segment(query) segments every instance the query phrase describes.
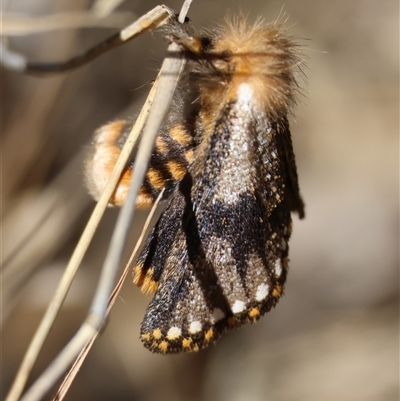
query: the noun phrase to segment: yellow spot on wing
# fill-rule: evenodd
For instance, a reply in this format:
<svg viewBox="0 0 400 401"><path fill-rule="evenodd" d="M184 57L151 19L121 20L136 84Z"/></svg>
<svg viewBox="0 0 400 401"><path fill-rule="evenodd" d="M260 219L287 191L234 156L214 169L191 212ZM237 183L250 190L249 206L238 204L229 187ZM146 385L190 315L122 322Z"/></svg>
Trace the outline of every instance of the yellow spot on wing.
<svg viewBox="0 0 400 401"><path fill-rule="evenodd" d="M162 334L160 329L158 328L154 330L152 334L155 339L158 340L162 337Z"/></svg>
<svg viewBox="0 0 400 401"><path fill-rule="evenodd" d="M259 317L260 316L260 312L259 308L255 307L251 309L248 314L250 318L254 319Z"/></svg>
<svg viewBox="0 0 400 401"><path fill-rule="evenodd" d="M182 125L178 125L174 127L169 131L171 138L183 146L187 146L188 145L192 142L192 138L190 134L186 131Z"/></svg>
<svg viewBox="0 0 400 401"><path fill-rule="evenodd" d="M168 169L172 176L176 181L181 181L184 177L187 171L186 167L181 164L171 160L167 164Z"/></svg>
<svg viewBox="0 0 400 401"><path fill-rule="evenodd" d="M188 163L190 164L194 159L194 153L193 149L191 149L185 152L185 157Z"/></svg>
<svg viewBox="0 0 400 401"><path fill-rule="evenodd" d="M154 269L152 268L145 272L143 270L143 264L139 264L134 267L134 272L133 283L140 287L142 292L146 294L154 294L158 287L158 282L153 279Z"/></svg>
<svg viewBox="0 0 400 401"><path fill-rule="evenodd" d="M161 173L157 170L158 169L150 168L147 173L146 175L149 182L155 189L162 189L165 185L165 181Z"/></svg>
<svg viewBox="0 0 400 401"><path fill-rule="evenodd" d="M282 293L282 286L278 285L273 289L272 294L272 296L275 297L280 297Z"/></svg>
<svg viewBox="0 0 400 401"><path fill-rule="evenodd" d="M168 153L168 149L169 150L167 142L160 136L156 138L155 145L156 149L159 153L164 154Z"/></svg>
<svg viewBox="0 0 400 401"><path fill-rule="evenodd" d="M159 344L158 348L159 346L160 351L164 353L167 352L168 347L169 345L167 341L163 341Z"/></svg>
<svg viewBox="0 0 400 401"><path fill-rule="evenodd" d="M140 287L142 286L145 276L145 275L143 272L143 265L141 264L137 264L134 268L133 279L133 283Z"/></svg>
<svg viewBox="0 0 400 401"><path fill-rule="evenodd" d="M206 341L210 341L213 338L214 334L213 330L211 327L205 334L205 339Z"/></svg>
<svg viewBox="0 0 400 401"><path fill-rule="evenodd" d="M182 347L185 348L190 348L192 344L193 340L190 338L184 338L182 341Z"/></svg>
<svg viewBox="0 0 400 401"><path fill-rule="evenodd" d="M146 294L154 294L156 291L158 287L158 282L152 279L153 269L150 269L145 278L141 287L141 291Z"/></svg>

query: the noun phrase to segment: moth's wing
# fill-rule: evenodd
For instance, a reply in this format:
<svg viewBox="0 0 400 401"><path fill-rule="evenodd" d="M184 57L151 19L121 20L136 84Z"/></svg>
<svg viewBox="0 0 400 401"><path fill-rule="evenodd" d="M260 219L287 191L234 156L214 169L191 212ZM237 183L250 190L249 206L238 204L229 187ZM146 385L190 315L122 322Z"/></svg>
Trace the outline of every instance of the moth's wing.
<svg viewBox="0 0 400 401"><path fill-rule="evenodd" d="M153 290L157 288L156 292L146 311L141 330L141 338L145 346L154 352L169 353L188 351L196 351L207 346L218 338L226 331L250 322L256 321L274 306L281 295L286 277L287 263L287 244L290 234L286 228L290 225L287 207L277 206L266 223L259 218L263 213L262 200L244 196L234 210L222 204L215 204L207 210L200 211L196 217L182 192L175 192L169 205L151 235L136 269L141 272L146 288ZM238 222L235 216L239 208L248 212L248 219ZM204 225L204 219L219 223L213 226Z"/></svg>
<svg viewBox="0 0 400 401"><path fill-rule="evenodd" d="M198 228L190 199L191 178L189 174L181 183L172 196L170 202L149 237L135 270L135 280L140 277L138 284L142 281L147 288L150 282L152 289L158 288L146 311L141 330L141 338L145 346L154 352L166 353L198 350L217 337L217 333L213 327L229 308L217 284L217 278L213 269L208 263L199 236ZM221 303L221 310L216 309Z"/></svg>
<svg viewBox="0 0 400 401"><path fill-rule="evenodd" d="M284 157L286 168L288 199L290 203L290 210L298 213L300 219L304 218L305 214L304 207L305 209L304 203L301 196L299 187L297 170L291 137L289 123L287 118L283 118L277 127L279 134L279 139L282 143L282 146L284 150Z"/></svg>
<svg viewBox="0 0 400 401"><path fill-rule="evenodd" d="M180 271L181 265L174 266L171 260L167 263L173 244L180 241L178 234L182 224L182 219L185 208L185 198L180 190L182 184L176 187L167 206L161 215L158 221L151 231L147 239L143 249L137 261L133 271L133 282L138 285L144 293L154 294L159 286L161 276L164 270L172 269L174 273L179 274L184 271L185 266L183 263Z"/></svg>
<svg viewBox="0 0 400 401"><path fill-rule="evenodd" d="M223 134L242 122L226 119L228 126L217 126L209 142L210 146L202 169L193 168L193 186L190 173L181 182L174 192L169 205L160 218L144 250L136 271L137 276L155 284L150 287L157 290L147 309L141 328L141 338L147 348L155 352L168 353L197 350L205 347L216 340L222 333L235 327L257 320L274 306L281 295L286 277L288 248L291 224L290 209L285 197L285 185L281 163L282 149L277 147L276 132L272 133L270 144L260 157L269 163L267 167L253 153L249 157L249 164L240 160L241 170L236 170L236 160L225 153L224 136L228 143L232 136ZM243 139L240 134L234 143L229 143L229 149L234 152L243 152ZM249 147L257 148L257 132L250 134ZM228 166L225 173L218 171L225 162ZM232 191L236 185L242 186L240 190ZM271 182L265 182L263 178L268 175ZM248 173L255 166L255 171Z"/></svg>

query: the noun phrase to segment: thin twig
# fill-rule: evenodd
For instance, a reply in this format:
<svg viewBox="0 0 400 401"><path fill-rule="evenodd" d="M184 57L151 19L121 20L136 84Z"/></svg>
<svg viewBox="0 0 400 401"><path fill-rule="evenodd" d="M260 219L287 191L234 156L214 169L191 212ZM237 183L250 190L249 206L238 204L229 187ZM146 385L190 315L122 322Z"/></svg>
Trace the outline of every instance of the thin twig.
<svg viewBox="0 0 400 401"><path fill-rule="evenodd" d="M37 330L28 348L5 401L17 401L22 393L24 387L34 364L66 296L82 260L95 233L110 199L119 180L122 172L144 125L148 112L153 100L156 85L154 85L144 106L143 110L140 114L124 147L116 164L105 189L90 218L66 268L65 272Z"/></svg>
<svg viewBox="0 0 400 401"><path fill-rule="evenodd" d="M132 13L126 12L114 12L113 14L104 16L96 14L92 11L80 11L78 12L66 12L37 17L33 17L14 13L0 13L0 18L2 22L2 36L22 36L64 29L91 28L121 28L132 20Z"/></svg>
<svg viewBox="0 0 400 401"><path fill-rule="evenodd" d="M157 79L158 85L152 107L149 113L149 119L143 134L145 140L141 142L134 168L132 183L125 206L121 210L105 262L97 291L91 309L91 313L74 337L21 399L23 401L35 401L40 399L51 387L54 383L77 356L85 344L100 328L104 318L107 303L116 272L116 268L119 264L127 233L134 214L134 209L131 205L135 200L145 174L155 138L158 132L158 128L167 112L178 81L185 64L184 59L174 58L167 58L164 62ZM110 186L109 182L105 192L108 197L103 194L96 208L103 213L109 199L114 189L107 191ZM83 257L82 250L86 250L88 245L86 241L81 241L82 246L74 254L70 264L74 263ZM173 44L169 46L168 51L173 53L179 51L179 47ZM186 16L181 13L179 18L182 22ZM123 166L115 182L119 179ZM98 219L92 218L97 222L94 227L98 225ZM119 160L121 161L124 147ZM53 309L51 304L48 310ZM86 229L84 234L90 230ZM114 169L113 178L116 171Z"/></svg>
<svg viewBox="0 0 400 401"><path fill-rule="evenodd" d="M165 190L162 190L154 204L147 218L141 233L133 251L118 282L115 287L108 303L106 314L107 317L115 302L124 282L127 275L130 270L133 260L137 257L137 253L142 244L152 219ZM89 340L76 359L70 370L65 377L56 394L52 401L62 401L67 393L90 350L99 333L97 331L94 336Z"/></svg>

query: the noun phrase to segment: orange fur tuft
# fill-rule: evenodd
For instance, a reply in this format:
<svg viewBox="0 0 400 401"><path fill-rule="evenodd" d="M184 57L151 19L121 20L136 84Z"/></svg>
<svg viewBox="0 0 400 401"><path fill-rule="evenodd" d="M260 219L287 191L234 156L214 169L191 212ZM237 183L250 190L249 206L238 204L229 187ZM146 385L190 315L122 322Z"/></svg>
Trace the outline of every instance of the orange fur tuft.
<svg viewBox="0 0 400 401"><path fill-rule="evenodd" d="M91 194L97 201L103 192L120 154L121 150L117 142L126 124L124 120L117 120L106 125L97 130L94 140L92 152L85 165L85 172L86 184ZM110 200L110 204L121 206L124 202L128 190L132 172L130 168L127 168L122 175L116 190Z"/></svg>
<svg viewBox="0 0 400 401"><path fill-rule="evenodd" d="M228 16L213 30L209 32L212 45L208 57L215 60L210 62L208 69L200 70L201 87L200 94L208 108L214 108L229 101L237 98L239 86L244 83L249 85L256 102L273 117L277 117L290 111L295 104L299 89L295 76L302 75L301 71L302 61L300 55L300 48L288 35L286 30L279 24L266 24L263 19L259 19L253 24L249 24L246 17L241 13L237 16Z"/></svg>

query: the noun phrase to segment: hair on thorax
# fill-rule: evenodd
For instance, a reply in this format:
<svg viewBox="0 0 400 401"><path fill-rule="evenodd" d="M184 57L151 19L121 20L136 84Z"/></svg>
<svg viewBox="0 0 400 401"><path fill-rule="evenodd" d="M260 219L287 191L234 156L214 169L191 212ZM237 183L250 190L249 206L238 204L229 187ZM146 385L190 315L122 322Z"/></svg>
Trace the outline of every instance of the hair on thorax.
<svg viewBox="0 0 400 401"><path fill-rule="evenodd" d="M198 100L214 108L216 99L220 104L235 98L239 87L242 83L248 84L254 97L254 102L269 113L271 117L277 117L292 111L298 97L301 93L297 80L304 75L302 71L303 62L302 47L298 45L283 26L279 19L275 22L267 24L263 18L258 18L254 23L250 23L247 16L242 12L238 14L229 14L212 28L197 33L189 23L182 25L172 20L163 30L164 36L180 45L189 62L188 69L192 85L198 92Z"/></svg>

